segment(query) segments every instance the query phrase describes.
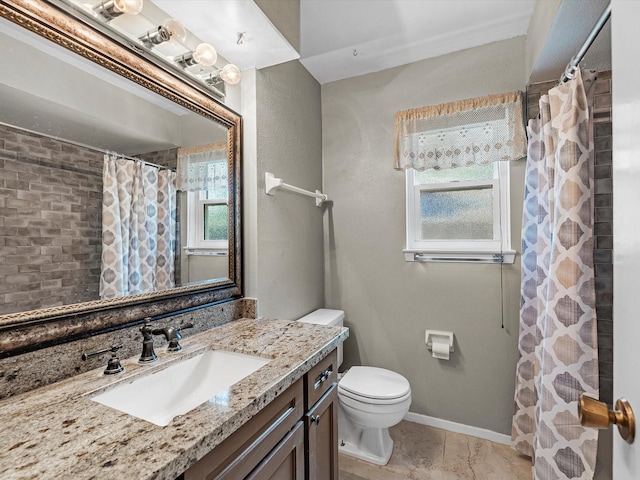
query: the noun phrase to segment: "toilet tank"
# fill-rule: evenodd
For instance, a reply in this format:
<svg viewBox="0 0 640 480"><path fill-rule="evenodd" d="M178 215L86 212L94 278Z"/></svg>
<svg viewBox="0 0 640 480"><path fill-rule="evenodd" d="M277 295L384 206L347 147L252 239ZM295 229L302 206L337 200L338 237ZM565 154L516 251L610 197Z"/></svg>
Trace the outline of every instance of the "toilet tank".
<svg viewBox="0 0 640 480"><path fill-rule="evenodd" d="M329 326L344 326L344 311L340 310L326 309L318 309L299 319L298 321L315 324ZM341 366L343 359L343 345L341 344L337 347L338 367Z"/></svg>

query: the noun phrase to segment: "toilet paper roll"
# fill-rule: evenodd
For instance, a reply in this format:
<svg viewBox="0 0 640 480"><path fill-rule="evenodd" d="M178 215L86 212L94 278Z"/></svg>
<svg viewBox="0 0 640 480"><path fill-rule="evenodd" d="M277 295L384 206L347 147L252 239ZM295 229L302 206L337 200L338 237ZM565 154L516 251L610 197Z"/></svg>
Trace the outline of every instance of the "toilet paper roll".
<svg viewBox="0 0 640 480"><path fill-rule="evenodd" d="M432 353L434 358L445 360L449 360L449 356L450 354L448 341L438 341L432 340Z"/></svg>

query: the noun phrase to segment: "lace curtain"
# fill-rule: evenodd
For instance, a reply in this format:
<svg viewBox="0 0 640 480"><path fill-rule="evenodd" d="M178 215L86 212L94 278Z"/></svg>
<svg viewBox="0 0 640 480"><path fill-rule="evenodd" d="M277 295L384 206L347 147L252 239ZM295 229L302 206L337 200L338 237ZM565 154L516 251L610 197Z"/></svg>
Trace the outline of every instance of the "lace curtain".
<svg viewBox="0 0 640 480"><path fill-rule="evenodd" d="M218 143L203 145L195 147L178 149L177 158L177 174L176 185L178 191L209 191L216 192L216 198L226 198L228 186L227 147L226 141Z"/></svg>
<svg viewBox="0 0 640 480"><path fill-rule="evenodd" d="M521 92L492 95L443 104L412 109L396 113L395 124L394 169L401 170L412 168L421 171L428 169L444 169L475 165L485 165L491 162L502 160L516 160L526 156L527 142L523 120L522 100L523 96Z"/></svg>

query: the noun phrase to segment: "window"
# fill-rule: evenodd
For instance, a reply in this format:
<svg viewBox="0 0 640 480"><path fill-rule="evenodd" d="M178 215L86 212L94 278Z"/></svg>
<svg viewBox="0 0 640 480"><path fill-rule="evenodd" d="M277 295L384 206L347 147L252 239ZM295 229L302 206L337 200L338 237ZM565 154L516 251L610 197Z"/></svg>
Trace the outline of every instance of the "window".
<svg viewBox="0 0 640 480"><path fill-rule="evenodd" d="M187 192L187 208L188 212L187 235L187 253L226 255L228 251L229 223L229 214L227 186L227 160L222 160L209 163L208 167L209 175L215 177L216 181L212 187L206 190L192 191Z"/></svg>
<svg viewBox="0 0 640 480"><path fill-rule="evenodd" d="M405 251L406 260L460 261L491 262L513 262L515 252L511 251L509 212L509 162L493 162L486 165L476 165L438 170L430 168L420 172L412 168L406 169L407 217L407 247Z"/></svg>

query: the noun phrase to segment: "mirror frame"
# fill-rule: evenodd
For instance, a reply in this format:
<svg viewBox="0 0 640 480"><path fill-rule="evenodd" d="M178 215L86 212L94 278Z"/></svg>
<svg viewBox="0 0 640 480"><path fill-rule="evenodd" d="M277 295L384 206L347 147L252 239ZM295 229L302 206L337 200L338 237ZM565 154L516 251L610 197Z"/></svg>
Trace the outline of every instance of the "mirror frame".
<svg viewBox="0 0 640 480"><path fill-rule="evenodd" d="M242 297L241 242L241 153L242 117L210 95L187 83L177 75L163 69L137 53L112 40L87 24L41 0L0 0L0 16L166 98L227 128L230 181L229 275L227 279L155 292L0 315L0 358L68 341L85 336L126 327L141 322L145 317L165 316L169 313Z"/></svg>

